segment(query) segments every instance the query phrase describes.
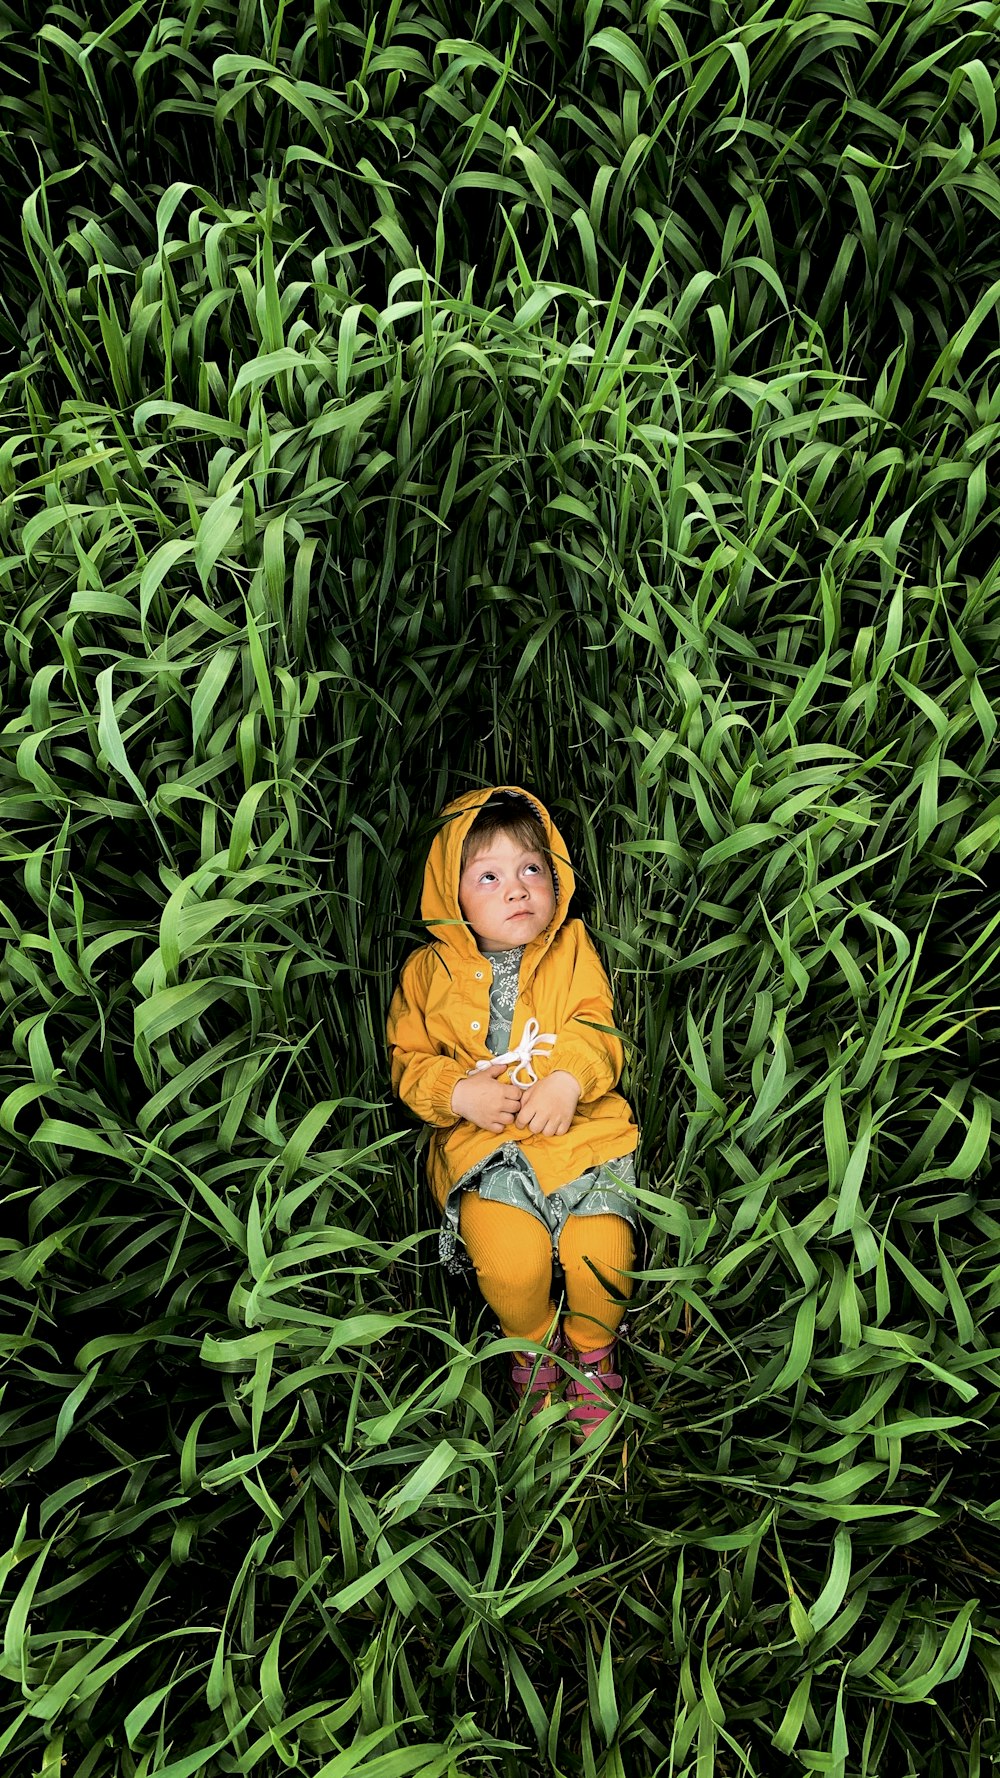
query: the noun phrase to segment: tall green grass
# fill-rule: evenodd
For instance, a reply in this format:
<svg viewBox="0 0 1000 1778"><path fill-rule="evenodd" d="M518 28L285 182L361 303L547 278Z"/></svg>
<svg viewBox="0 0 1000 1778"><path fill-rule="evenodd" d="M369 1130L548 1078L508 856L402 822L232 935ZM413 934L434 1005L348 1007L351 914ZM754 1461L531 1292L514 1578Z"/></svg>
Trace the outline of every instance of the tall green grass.
<svg viewBox="0 0 1000 1778"><path fill-rule="evenodd" d="M296 1772L315 1778L646 1778L981 1778L999 1753L1000 1211L993 1122L1000 1116L998 349L997 6L794 0L759 7L393 0L387 8L216 0L18 10L2 0L4 231L0 462L2 993L4 1642L0 1769L16 1778L185 1778ZM389 1101L383 1018L401 958L417 942L421 863L440 802L495 780L534 785L556 814L580 869L581 902L612 972L639 1124L647 1245L625 1359L632 1395L628 1468L509 1412L503 1347L474 1293L441 1274L419 1133Z"/></svg>

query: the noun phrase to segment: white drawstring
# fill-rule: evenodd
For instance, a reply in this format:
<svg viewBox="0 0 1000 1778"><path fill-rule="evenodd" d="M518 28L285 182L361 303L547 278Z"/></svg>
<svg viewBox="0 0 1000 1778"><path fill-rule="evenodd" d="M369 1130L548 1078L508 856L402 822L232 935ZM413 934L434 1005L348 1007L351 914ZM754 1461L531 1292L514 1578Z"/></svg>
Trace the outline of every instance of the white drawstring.
<svg viewBox="0 0 1000 1778"><path fill-rule="evenodd" d="M539 1048L541 1044L554 1045L558 1035L554 1033L541 1033L538 1021L532 1017L526 1023L519 1045L504 1054L479 1061L469 1072L470 1075L492 1067L498 1063L517 1064L510 1071L511 1083L523 1088L536 1083L538 1078L532 1066L533 1054L548 1056L552 1050ZM528 1080L518 1079L518 1073L522 1068L527 1071Z"/></svg>

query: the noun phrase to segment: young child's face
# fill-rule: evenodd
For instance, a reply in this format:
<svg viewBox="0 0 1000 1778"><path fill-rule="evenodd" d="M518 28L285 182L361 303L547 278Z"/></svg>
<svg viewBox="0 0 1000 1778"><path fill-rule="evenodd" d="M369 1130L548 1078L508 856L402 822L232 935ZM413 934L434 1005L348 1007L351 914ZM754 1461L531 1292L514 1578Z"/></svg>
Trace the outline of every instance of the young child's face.
<svg viewBox="0 0 1000 1778"><path fill-rule="evenodd" d="M459 904L463 915L477 937L481 949L496 951L513 950L528 943L546 929L555 911L555 896L550 868L542 853L525 850L519 842L503 832L494 836L479 854L470 859L459 882Z"/></svg>

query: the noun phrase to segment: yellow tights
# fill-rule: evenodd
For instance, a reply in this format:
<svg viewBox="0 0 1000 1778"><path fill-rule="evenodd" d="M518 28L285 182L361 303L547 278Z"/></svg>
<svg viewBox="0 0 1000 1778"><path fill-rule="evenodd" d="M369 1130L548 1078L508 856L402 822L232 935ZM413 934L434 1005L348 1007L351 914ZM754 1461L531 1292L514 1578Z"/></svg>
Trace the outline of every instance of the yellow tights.
<svg viewBox="0 0 1000 1778"><path fill-rule="evenodd" d="M460 1201L460 1231L469 1252L483 1296L498 1317L505 1337L524 1339L526 1346L540 1342L550 1327L556 1311L552 1298L552 1242L546 1229L536 1217L520 1208L481 1198L476 1191L464 1191ZM567 1311L562 1329L578 1352L606 1345L615 1335L625 1310L609 1296L585 1261L589 1259L625 1298L631 1295L633 1281L620 1273L634 1264L634 1242L630 1224L616 1214L570 1215L559 1238L559 1255L566 1282Z"/></svg>

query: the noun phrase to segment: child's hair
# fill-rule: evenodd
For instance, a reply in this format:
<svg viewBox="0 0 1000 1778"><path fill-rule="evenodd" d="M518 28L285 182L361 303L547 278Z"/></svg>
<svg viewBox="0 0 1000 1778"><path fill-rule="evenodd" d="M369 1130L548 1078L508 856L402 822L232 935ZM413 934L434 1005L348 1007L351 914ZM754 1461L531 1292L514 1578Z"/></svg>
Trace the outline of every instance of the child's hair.
<svg viewBox="0 0 1000 1778"><path fill-rule="evenodd" d="M470 861L486 848L497 834L505 833L528 850L539 851L552 871L552 865L546 832L539 819L522 798L499 794L491 798L480 810L464 838L460 868L463 873Z"/></svg>

